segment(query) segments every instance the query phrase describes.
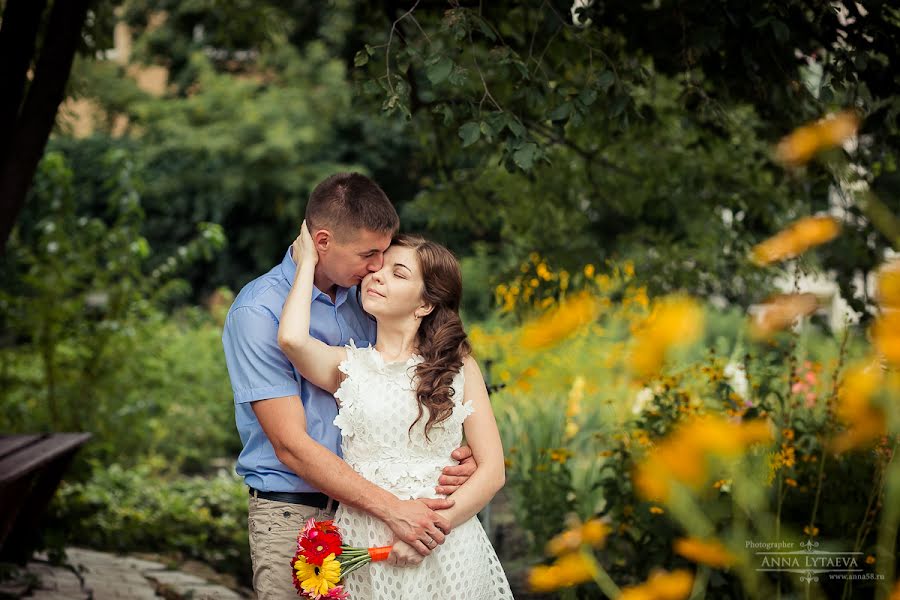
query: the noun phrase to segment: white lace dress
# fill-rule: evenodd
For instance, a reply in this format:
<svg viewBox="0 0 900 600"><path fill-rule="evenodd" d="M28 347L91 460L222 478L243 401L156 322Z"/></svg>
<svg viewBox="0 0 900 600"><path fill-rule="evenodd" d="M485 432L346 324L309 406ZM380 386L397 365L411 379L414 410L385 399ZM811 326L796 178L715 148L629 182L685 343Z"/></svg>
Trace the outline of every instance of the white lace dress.
<svg viewBox="0 0 900 600"><path fill-rule="evenodd" d="M334 423L341 429L344 460L355 470L368 480L404 499L441 497L434 492L443 467L457 463L449 455L461 444L463 420L474 410L463 398L464 383L462 371L453 380L455 406L449 419L433 426L429 433L430 442L423 436L428 414L427 409L410 434L409 428L418 415L414 381L415 365L423 359L416 356L405 362L386 363L375 348L356 348L352 340L347 349L347 358L338 367L346 376L335 395L342 405ZM419 600L423 598L447 600L488 600L513 598L506 576L481 524L475 516L455 529L420 565L413 567L395 567L384 562L372 563L346 576L346 589L353 600ZM357 509L340 504L334 519L348 545L364 547L383 546L392 543L393 533L383 522Z"/></svg>

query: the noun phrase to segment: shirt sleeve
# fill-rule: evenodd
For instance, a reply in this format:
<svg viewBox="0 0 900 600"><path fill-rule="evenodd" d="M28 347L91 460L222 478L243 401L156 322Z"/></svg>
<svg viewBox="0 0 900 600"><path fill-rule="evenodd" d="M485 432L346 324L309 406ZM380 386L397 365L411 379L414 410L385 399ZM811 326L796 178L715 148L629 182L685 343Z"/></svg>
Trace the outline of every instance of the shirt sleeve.
<svg viewBox="0 0 900 600"><path fill-rule="evenodd" d="M234 396L234 402L238 404L271 398L295 395L300 396L300 386L290 362L278 346L277 339L278 322L270 312L259 307L245 306L236 309L227 317L223 333L223 343L227 365Z"/></svg>

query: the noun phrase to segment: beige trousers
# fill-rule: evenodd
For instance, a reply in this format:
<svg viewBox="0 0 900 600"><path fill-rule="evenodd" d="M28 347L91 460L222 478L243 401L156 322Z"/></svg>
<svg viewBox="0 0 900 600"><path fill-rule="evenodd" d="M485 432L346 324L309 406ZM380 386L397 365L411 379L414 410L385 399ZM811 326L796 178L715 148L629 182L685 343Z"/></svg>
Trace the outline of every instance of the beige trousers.
<svg viewBox="0 0 900 600"><path fill-rule="evenodd" d="M282 600L299 598L293 584L291 560L296 553L298 534L308 519L325 520L334 518L334 509L326 510L298 504L293 504L251 497L249 498L248 515L249 541L253 571L253 586L259 600Z"/></svg>

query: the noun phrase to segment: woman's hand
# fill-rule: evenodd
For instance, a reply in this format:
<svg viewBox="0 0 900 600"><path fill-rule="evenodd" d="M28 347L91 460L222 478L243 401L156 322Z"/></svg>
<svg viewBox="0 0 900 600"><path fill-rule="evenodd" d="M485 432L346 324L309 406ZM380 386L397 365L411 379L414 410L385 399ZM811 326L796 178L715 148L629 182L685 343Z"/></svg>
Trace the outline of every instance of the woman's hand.
<svg viewBox="0 0 900 600"><path fill-rule="evenodd" d="M410 545L400 540L396 540L393 545L392 550L387 560L387 563L396 566L415 566L421 563L424 557Z"/></svg>
<svg viewBox="0 0 900 600"><path fill-rule="evenodd" d="M302 223L300 233L292 244L292 255L296 264L299 265L309 262L313 265L316 265L318 261L318 254L305 220Z"/></svg>

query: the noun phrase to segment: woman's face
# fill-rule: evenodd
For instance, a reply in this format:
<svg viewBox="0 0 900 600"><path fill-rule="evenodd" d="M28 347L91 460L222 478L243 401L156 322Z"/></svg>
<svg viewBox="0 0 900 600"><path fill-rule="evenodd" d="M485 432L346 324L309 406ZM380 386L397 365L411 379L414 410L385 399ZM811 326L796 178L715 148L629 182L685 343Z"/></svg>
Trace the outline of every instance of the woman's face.
<svg viewBox="0 0 900 600"><path fill-rule="evenodd" d="M365 276L361 285L361 300L364 310L378 319L413 319L417 309L421 312L424 287L423 277L416 252L410 248L398 246L390 246L384 255L384 260L382 268Z"/></svg>

